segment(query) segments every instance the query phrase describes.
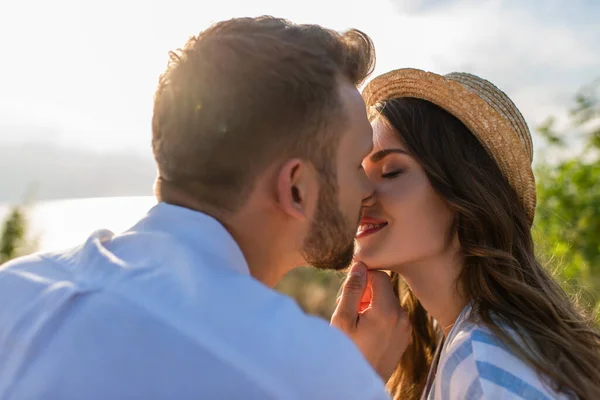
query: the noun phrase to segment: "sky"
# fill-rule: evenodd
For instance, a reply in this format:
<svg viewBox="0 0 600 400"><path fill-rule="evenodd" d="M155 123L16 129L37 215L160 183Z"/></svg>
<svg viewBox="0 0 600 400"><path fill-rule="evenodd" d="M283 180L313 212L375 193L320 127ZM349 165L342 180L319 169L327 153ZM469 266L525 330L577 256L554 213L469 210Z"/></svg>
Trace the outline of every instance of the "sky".
<svg viewBox="0 0 600 400"><path fill-rule="evenodd" d="M495 83L513 99L533 129L549 115L555 115L564 122L574 94L582 86L600 76L600 2L593 0L371 0L306 0L293 2L277 0L158 1L5 0L0 7L0 144L35 142L99 152L127 152L150 155L152 99L158 77L166 65L169 50L181 47L188 38L217 21L239 16L275 15L301 23L315 23L339 30L358 27L374 39L378 57L376 74L403 67L419 68L439 73L462 71L474 73Z"/></svg>

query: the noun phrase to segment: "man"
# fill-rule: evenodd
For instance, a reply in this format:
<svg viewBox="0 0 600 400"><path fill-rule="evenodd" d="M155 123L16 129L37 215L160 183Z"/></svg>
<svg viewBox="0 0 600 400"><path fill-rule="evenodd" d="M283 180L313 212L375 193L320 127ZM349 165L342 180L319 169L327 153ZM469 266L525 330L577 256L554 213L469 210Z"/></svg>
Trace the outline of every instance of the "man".
<svg viewBox="0 0 600 400"><path fill-rule="evenodd" d="M361 206L372 203L372 190L361 166L362 158L370 152L372 136L363 101L355 86L373 69L373 46L367 36L355 30L341 35L317 26L295 25L281 19L237 19L218 23L188 41L182 50L171 53L170 63L161 77L155 97L152 144L159 172L155 190L159 203L134 227L120 235L98 230L81 247L61 253L32 256L9 263L0 274L0 399L148 399L152 398L255 399L386 399L383 383L399 360L408 340L408 323L393 294L389 278L382 272L367 272L364 265L354 264L330 326L301 312L292 300L270 289L285 273L300 265L310 264L324 268L341 268L350 264ZM359 305L369 283L372 294L370 308L359 314Z"/></svg>

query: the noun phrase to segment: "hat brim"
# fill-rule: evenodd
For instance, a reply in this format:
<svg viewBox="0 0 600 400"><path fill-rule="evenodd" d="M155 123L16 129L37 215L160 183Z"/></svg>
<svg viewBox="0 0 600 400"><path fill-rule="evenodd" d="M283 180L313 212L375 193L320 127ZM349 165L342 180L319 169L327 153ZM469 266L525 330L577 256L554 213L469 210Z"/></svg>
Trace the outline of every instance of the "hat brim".
<svg viewBox="0 0 600 400"><path fill-rule="evenodd" d="M536 198L535 181L531 165L531 160L524 148L518 135L509 122L505 119L481 97L461 84L437 74L416 69L407 68L392 71L375 78L368 83L362 93L367 107L371 107L379 102L396 98L409 97L426 100L442 108L462 122L479 141L494 160L517 194L524 208L531 225L535 216Z"/></svg>

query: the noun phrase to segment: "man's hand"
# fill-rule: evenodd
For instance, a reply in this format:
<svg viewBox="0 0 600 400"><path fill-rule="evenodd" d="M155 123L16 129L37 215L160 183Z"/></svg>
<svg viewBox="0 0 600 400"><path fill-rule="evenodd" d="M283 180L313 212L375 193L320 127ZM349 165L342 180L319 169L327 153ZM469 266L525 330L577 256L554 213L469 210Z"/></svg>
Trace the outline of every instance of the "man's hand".
<svg viewBox="0 0 600 400"><path fill-rule="evenodd" d="M401 307L398 298L394 295L390 277L382 271L368 271L365 265L359 262L353 265L346 281L337 307L332 316L331 324L346 333L357 346L368 361L385 382L389 379L400 360L410 341L411 329L407 314Z"/></svg>

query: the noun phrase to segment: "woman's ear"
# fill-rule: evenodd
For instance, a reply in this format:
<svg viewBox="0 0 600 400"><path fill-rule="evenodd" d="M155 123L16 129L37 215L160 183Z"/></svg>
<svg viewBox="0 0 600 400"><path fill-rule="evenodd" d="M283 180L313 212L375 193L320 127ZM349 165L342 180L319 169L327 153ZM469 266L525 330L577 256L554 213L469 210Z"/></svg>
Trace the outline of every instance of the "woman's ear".
<svg viewBox="0 0 600 400"><path fill-rule="evenodd" d="M311 209L316 200L318 187L315 171L311 165L305 161L300 159L291 159L282 165L277 175L277 182L276 189L277 203L285 213L294 218L299 219L305 219L310 215Z"/></svg>

